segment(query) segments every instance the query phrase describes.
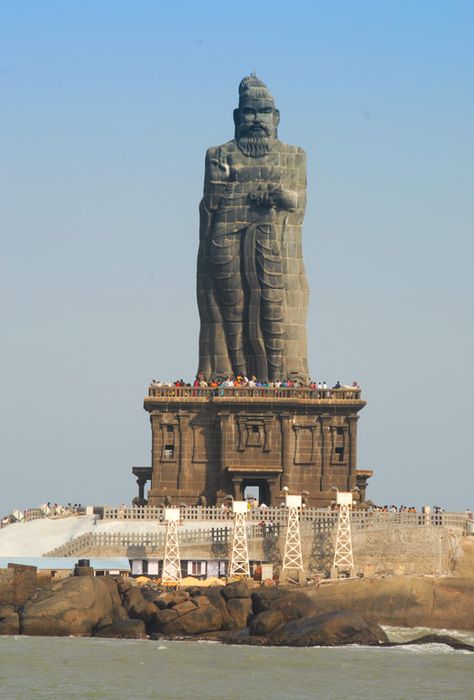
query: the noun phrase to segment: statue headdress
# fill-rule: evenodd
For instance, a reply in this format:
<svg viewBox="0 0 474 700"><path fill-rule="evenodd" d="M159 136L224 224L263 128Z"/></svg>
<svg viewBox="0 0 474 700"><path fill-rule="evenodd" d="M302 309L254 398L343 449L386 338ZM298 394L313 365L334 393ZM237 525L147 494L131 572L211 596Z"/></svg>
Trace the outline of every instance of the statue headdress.
<svg viewBox="0 0 474 700"><path fill-rule="evenodd" d="M268 88L263 81L258 78L255 74L252 74L244 78L239 85L239 107L247 100L250 99L261 99L269 101L274 107L274 99Z"/></svg>

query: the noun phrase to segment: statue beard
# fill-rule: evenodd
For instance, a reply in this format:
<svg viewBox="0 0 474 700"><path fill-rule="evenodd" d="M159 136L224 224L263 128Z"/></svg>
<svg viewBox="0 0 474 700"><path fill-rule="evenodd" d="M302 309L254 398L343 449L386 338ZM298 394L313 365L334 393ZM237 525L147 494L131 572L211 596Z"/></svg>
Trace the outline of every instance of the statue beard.
<svg viewBox="0 0 474 700"><path fill-rule="evenodd" d="M268 136L246 134L248 135L243 135L236 138L236 142L239 149L244 155L256 158L262 157L267 154L272 150L275 139Z"/></svg>

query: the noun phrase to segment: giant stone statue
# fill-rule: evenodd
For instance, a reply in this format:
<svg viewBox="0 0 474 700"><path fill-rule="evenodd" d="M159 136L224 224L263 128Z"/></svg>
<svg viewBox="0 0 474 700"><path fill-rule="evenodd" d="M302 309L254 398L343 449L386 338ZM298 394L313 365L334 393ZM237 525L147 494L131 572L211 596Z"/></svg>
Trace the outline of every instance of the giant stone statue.
<svg viewBox="0 0 474 700"><path fill-rule="evenodd" d="M239 90L239 107L234 110L235 138L220 146L210 148L206 153L204 194L200 207L200 244L198 256L197 292L201 324L199 347L199 372L209 379L241 374L264 381L273 381L291 378L306 381L308 377L306 332L306 314L309 294L302 256L301 236L306 200L306 157L303 149L278 141L277 130L280 116L270 92L261 80L252 75L240 81Z"/></svg>

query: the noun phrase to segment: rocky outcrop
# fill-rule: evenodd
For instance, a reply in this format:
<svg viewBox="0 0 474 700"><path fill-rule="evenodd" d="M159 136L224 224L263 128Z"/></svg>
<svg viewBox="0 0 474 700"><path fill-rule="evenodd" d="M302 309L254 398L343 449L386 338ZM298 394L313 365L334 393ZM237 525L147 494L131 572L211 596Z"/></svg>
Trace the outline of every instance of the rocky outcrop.
<svg viewBox="0 0 474 700"><path fill-rule="evenodd" d="M129 617L133 619L138 619L143 621L146 623L150 623L154 618L159 609L156 605L145 598L141 590L138 588L130 586L131 587L122 592L122 597L123 605Z"/></svg>
<svg viewBox="0 0 474 700"><path fill-rule="evenodd" d="M0 608L0 635L15 635L19 634L20 624L20 618L16 606L10 605L5 605Z"/></svg>
<svg viewBox="0 0 474 700"><path fill-rule="evenodd" d="M313 646L318 645L331 646L351 644L380 645L389 641L382 629L377 625L369 625L358 613L344 612L334 612L295 619L288 623L280 630L269 637L276 645L293 646Z"/></svg>
<svg viewBox="0 0 474 700"><path fill-rule="evenodd" d="M8 605L21 606L34 595L37 585L37 567L10 563L6 569L0 569L0 605Z"/></svg>
<svg viewBox="0 0 474 700"><path fill-rule="evenodd" d="M87 636L93 635L99 629L128 618L118 591L116 581L107 577L93 577L85 576L65 578L40 591L25 605L22 615L21 630L23 634L49 636L64 636L68 635Z"/></svg>
<svg viewBox="0 0 474 700"><path fill-rule="evenodd" d="M102 628L95 633L96 637L118 638L135 639L139 639L146 638L146 633L145 624L142 620L136 619L128 619L126 620L120 620L110 625L108 625Z"/></svg>
<svg viewBox="0 0 474 700"><path fill-rule="evenodd" d="M256 587L252 582L241 581L205 589L197 587L176 591L164 590L153 584L138 589L131 580L108 577L77 576L55 581L38 589L25 605L0 604L0 634L67 635L114 637L119 638L168 637L205 638L241 644L302 646L347 644L390 645L379 624L412 627L417 626L474 629L474 581L470 579L406 577L328 582L317 589ZM436 635L412 643L450 642ZM451 640L451 647L462 643Z"/></svg>
<svg viewBox="0 0 474 700"><path fill-rule="evenodd" d="M244 628L247 626L249 617L252 611L252 605L250 597L246 598L231 598L227 603L227 607L234 623L237 628Z"/></svg>
<svg viewBox="0 0 474 700"><path fill-rule="evenodd" d="M389 578L339 581L322 585L319 589L307 592L320 613L341 610L356 612L370 622L387 625L411 627L420 626L455 629L474 630L474 578L428 577L410 577L394 576Z"/></svg>
<svg viewBox="0 0 474 700"><path fill-rule="evenodd" d="M256 636L263 636L272 633L275 629L283 624L283 616L280 610L276 610L267 609L254 616L250 623L249 630L250 634Z"/></svg>
<svg viewBox="0 0 474 700"><path fill-rule="evenodd" d="M159 625L157 630L165 635L191 636L219 630L222 629L224 621L221 612L212 605L201 608L193 606L194 609L176 617L176 618L163 625Z"/></svg>

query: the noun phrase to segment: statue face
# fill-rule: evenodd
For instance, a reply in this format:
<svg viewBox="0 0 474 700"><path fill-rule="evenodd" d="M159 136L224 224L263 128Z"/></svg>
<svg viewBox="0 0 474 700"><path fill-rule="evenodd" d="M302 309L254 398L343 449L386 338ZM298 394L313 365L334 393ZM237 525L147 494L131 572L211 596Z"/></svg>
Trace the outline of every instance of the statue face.
<svg viewBox="0 0 474 700"><path fill-rule="evenodd" d="M277 111L269 100L261 99L248 99L235 111L236 129L238 138L244 137L265 138L275 138L279 115Z"/></svg>

